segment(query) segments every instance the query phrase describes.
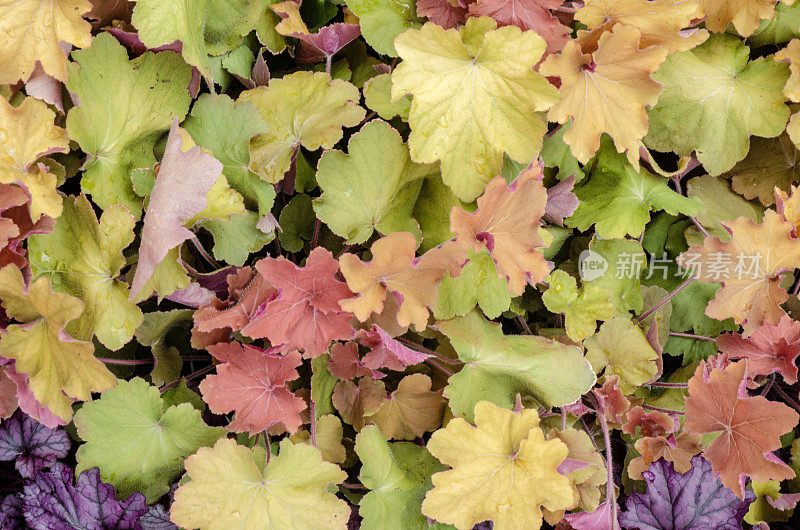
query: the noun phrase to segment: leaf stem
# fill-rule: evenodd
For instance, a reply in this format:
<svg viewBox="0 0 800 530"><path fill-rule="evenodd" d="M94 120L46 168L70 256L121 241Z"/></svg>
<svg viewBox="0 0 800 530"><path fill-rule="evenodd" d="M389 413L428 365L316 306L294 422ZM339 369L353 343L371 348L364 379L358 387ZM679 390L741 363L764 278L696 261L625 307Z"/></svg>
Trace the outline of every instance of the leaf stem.
<svg viewBox="0 0 800 530"><path fill-rule="evenodd" d="M640 405L643 409L656 411L666 413L666 414L685 415L685 412L677 410L664 408L645 404L644 403Z"/></svg>
<svg viewBox="0 0 800 530"><path fill-rule="evenodd" d="M688 388L688 383L678 383L656 382L646 383L645 387L646 386L660 387L669 388L684 388L682 389Z"/></svg>
<svg viewBox="0 0 800 530"><path fill-rule="evenodd" d="M610 506L612 513L612 530L619 530L616 496L613 469L613 461L610 431L605 418L604 407L591 393L589 396L595 406L595 411L603 432L605 447L607 474L606 497L606 503Z"/></svg>
<svg viewBox="0 0 800 530"><path fill-rule="evenodd" d="M440 364L433 360L433 358L429 358L424 361L429 363L443 372L449 377L454 375L454 372L451 371L445 368Z"/></svg>
<svg viewBox="0 0 800 530"><path fill-rule="evenodd" d="M669 332L669 336L681 337L686 338L702 340L716 342L716 339L706 336L694 334L674 332Z"/></svg>
<svg viewBox="0 0 800 530"><path fill-rule="evenodd" d="M424 353L439 360L448 364L463 364L458 360L449 358L442 355L434 351L414 342L409 340L402 337L398 337L394 339L402 344L421 353Z"/></svg>
<svg viewBox="0 0 800 530"><path fill-rule="evenodd" d="M768 379L767 383L761 393L761 396L766 396L771 389L773 385L775 382L775 374L771 374L769 378Z"/></svg>
<svg viewBox="0 0 800 530"><path fill-rule="evenodd" d="M694 281L694 278L689 278L664 298L660 301L652 308L637 318L639 323L658 309L665 304L675 296L682 290L692 282Z"/></svg>
<svg viewBox="0 0 800 530"><path fill-rule="evenodd" d="M519 323L524 331L527 335L533 335L533 334L528 324L522 316L523 315L517 315L516 318Z"/></svg>
<svg viewBox="0 0 800 530"><path fill-rule="evenodd" d="M118 359L105 358L95 357L99 361L107 364L122 365L132 366L141 365L152 364L154 361L154 359L128 360Z"/></svg>
<svg viewBox="0 0 800 530"><path fill-rule="evenodd" d="M798 411L800 411L800 404L788 395L784 390L780 388L780 386L776 384L774 388L779 395L791 406Z"/></svg>
<svg viewBox="0 0 800 530"><path fill-rule="evenodd" d="M317 245L320 229L321 223L318 217L315 221L315 226L313 235L311 243L311 249L313 250Z"/></svg>
<svg viewBox="0 0 800 530"><path fill-rule="evenodd" d="M212 364L208 366L198 370L182 378L180 378L172 382L161 387L159 391L163 393L165 391L176 386L180 383L181 379L188 381L209 372L214 369L216 365Z"/></svg>
<svg viewBox="0 0 800 530"><path fill-rule="evenodd" d="M692 222L698 229L703 235L706 239L707 238L711 237L707 230L699 222L695 217L689 216L689 218Z"/></svg>

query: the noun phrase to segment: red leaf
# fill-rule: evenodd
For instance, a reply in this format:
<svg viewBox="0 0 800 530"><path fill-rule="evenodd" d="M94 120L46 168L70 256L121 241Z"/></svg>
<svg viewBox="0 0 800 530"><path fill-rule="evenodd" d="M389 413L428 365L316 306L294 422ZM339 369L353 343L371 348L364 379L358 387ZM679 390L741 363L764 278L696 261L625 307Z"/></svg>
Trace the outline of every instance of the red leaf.
<svg viewBox="0 0 800 530"><path fill-rule="evenodd" d="M757 481L790 479L795 476L794 471L771 453L782 446L780 436L794 428L800 418L796 412L782 403L770 401L761 396L749 396L746 389L747 361L732 363L723 370L708 371L705 362L701 362L694 375L688 382L689 396L685 399L686 415L685 428L699 434L721 432L704 452L704 457L710 462L715 473L719 474L723 485L731 489L739 498L743 498L743 478L748 476Z"/></svg>
<svg viewBox="0 0 800 530"><path fill-rule="evenodd" d="M798 369L794 362L800 353L800 323L791 319L788 315L784 315L777 326L767 322L753 332L750 338L746 339L737 333L728 333L718 336L717 343L719 349L733 359L747 358L748 375L765 375L775 372L780 373L788 384L793 384L797 382Z"/></svg>
<svg viewBox="0 0 800 530"><path fill-rule="evenodd" d="M351 314L342 311L338 301L353 296L346 284L334 278L340 267L330 252L319 246L311 252L306 262L306 266L302 268L283 258L265 258L256 263L256 268L262 276L279 290L279 297L266 303L253 321L241 331L247 336L254 338L267 338L274 346L283 344L286 349L303 349L306 357L316 357L327 352L331 340L346 340L352 336Z"/></svg>
<svg viewBox="0 0 800 530"><path fill-rule="evenodd" d="M327 363L328 369L331 374L336 377L344 380L351 379L362 376L366 376L376 379L380 379L386 375L376 370L372 370L366 367L359 357L358 348L358 344L354 342L340 343L336 342L331 348L330 353L330 359Z"/></svg>
<svg viewBox="0 0 800 530"><path fill-rule="evenodd" d="M421 17L426 17L429 21L446 29L456 28L460 23L465 22L467 15L467 9L461 5L457 6L453 6L448 0L417 0L416 5L417 15Z"/></svg>
<svg viewBox="0 0 800 530"><path fill-rule="evenodd" d="M559 19L549 11L558 8L563 0L478 0L469 6L469 11L472 16L488 16L494 18L500 26L515 25L524 31L533 30L547 42L547 53L551 53L561 50L569 39L570 29L560 23Z"/></svg>
<svg viewBox="0 0 800 530"><path fill-rule="evenodd" d="M273 350L264 350L250 345L235 342L217 344L207 347L210 353L225 364L217 366L217 374L208 376L198 385L212 413L223 414L236 411L235 418L228 427L231 431L258 433L278 422L283 423L287 430L294 434L302 424L300 414L306 407L305 401L292 393L285 382L296 379L299 375L296 369L302 362L298 351L291 351L284 355L275 354Z"/></svg>
<svg viewBox="0 0 800 530"><path fill-rule="evenodd" d="M403 345L374 323L369 331L360 329L355 336L363 345L370 348L370 352L363 358L363 363L368 367L376 370L382 368L398 371L404 370L407 366L424 362L430 355L413 350Z"/></svg>
<svg viewBox="0 0 800 530"><path fill-rule="evenodd" d="M229 275L227 279L228 285L229 297L226 302L216 300L209 306L201 307L194 315L195 326L199 332L207 333L216 329L229 328L233 331L241 330L256 318L259 308L277 296L278 292L269 282L249 268L242 268L235 274Z"/></svg>

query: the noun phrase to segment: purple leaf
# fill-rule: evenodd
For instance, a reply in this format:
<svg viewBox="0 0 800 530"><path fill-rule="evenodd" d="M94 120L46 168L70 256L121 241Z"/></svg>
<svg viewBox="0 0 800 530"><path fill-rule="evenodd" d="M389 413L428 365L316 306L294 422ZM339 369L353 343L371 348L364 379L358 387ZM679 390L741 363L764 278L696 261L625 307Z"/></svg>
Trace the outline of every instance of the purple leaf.
<svg viewBox="0 0 800 530"><path fill-rule="evenodd" d="M732 530L741 528L741 522L750 505L755 499L754 493L748 489L744 500L739 499L731 490L723 486L719 479L715 477L710 464L699 455L692 458L692 468L683 475L674 471L673 464L662 459L652 463L648 471L642 472L647 484L646 494L631 494L626 501L627 511L620 516L620 522L623 528L642 530L703 530L712 528L718 530Z"/></svg>
<svg viewBox="0 0 800 530"><path fill-rule="evenodd" d="M87 470L78 477L77 484L73 485L73 470L58 462L50 471L40 473L25 485L23 497L23 508L26 521L31 528L45 530L70 530L76 528L87 530L128 529L141 528L137 523L140 517L147 512L144 495L138 492L134 493L124 501L115 500L114 487L101 481L98 467Z"/></svg>
<svg viewBox="0 0 800 530"><path fill-rule="evenodd" d="M150 507L148 511L139 520L142 530L178 530L178 527L170 521L169 513L165 510L163 506L157 504Z"/></svg>
<svg viewBox="0 0 800 530"><path fill-rule="evenodd" d="M0 529L7 530L25 530L27 527L23 516L22 505L22 497L18 494L12 494L5 497L0 504Z"/></svg>
<svg viewBox="0 0 800 530"><path fill-rule="evenodd" d="M10 461L16 459L15 467L24 478L32 478L39 470L52 466L58 458L65 458L70 448L70 442L66 432L59 429L52 429L34 420L18 410L12 417L0 423L0 461Z"/></svg>
<svg viewBox="0 0 800 530"><path fill-rule="evenodd" d="M555 185L546 191L548 197L545 210L544 218L549 221L563 227L563 220L572 215L579 205L579 201L577 197L573 192L575 181L575 177L573 175Z"/></svg>

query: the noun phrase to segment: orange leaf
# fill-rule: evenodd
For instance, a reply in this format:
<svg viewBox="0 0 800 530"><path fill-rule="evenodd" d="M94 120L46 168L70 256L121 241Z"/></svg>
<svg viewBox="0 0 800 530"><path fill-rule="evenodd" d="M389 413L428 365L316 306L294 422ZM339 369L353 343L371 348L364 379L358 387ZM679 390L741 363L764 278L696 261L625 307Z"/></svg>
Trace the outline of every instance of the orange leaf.
<svg viewBox="0 0 800 530"><path fill-rule="evenodd" d="M719 436L706 448L703 455L711 464L715 473L719 474L723 485L731 489L738 497L743 498L743 479L745 475L756 481L792 479L795 475L793 470L774 456L771 452L781 447L780 436L794 428L800 418L796 412L782 403L770 401L761 396L749 396L746 389L747 361L732 363L723 370L708 370L705 362L701 361L694 375L688 382L689 395L686 399L686 420L684 426L687 430L700 434L720 432Z"/></svg>
<svg viewBox="0 0 800 530"><path fill-rule="evenodd" d="M748 374L751 376L760 374L765 375L775 372L780 373L788 384L793 384L797 382L798 369L794 362L800 353L800 323L791 319L788 315L784 315L778 325L767 323L757 329L748 340L737 333L728 333L718 336L717 343L719 349L733 359L747 359Z"/></svg>

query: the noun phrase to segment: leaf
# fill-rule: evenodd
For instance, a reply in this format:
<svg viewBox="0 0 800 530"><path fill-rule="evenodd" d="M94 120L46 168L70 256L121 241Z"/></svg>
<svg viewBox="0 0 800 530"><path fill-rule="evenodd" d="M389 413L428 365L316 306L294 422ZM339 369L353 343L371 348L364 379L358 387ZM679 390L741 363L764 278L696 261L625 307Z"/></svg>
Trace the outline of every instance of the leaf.
<svg viewBox="0 0 800 530"><path fill-rule="evenodd" d="M758 27L760 19L769 19L773 17L776 0L758 0L754 1L742 0L701 0L699 16L706 15L706 27L710 30L716 32L725 32L731 22L738 33L744 37L750 36ZM781 0L784 4L791 5L794 0Z"/></svg>
<svg viewBox="0 0 800 530"><path fill-rule="evenodd" d="M299 252L303 250L306 241L311 241L313 237L314 226L317 219L312 206L312 199L307 195L303 194L299 194L292 197L288 204L282 209L278 221L280 228L278 236L282 248L290 252Z"/></svg>
<svg viewBox="0 0 800 530"><path fill-rule="evenodd" d="M563 469L559 471L569 478L578 500L578 507L586 511L593 512L600 506L600 486L607 483L608 477L603 457L594 446L590 437L585 431L567 428L560 431L552 430L547 434L547 439L557 439L563 442L569 450L566 460L578 464L581 468L565 473Z"/></svg>
<svg viewBox="0 0 800 530"><path fill-rule="evenodd" d="M797 382L798 369L795 363L797 357L800 353L800 323L791 319L788 315L784 315L776 326L768 322L756 329L748 339L737 333L727 333L717 337L717 344L720 350L733 359L747 359L748 374L756 375L760 374L765 375L776 372L781 374L786 383L793 384Z"/></svg>
<svg viewBox="0 0 800 530"><path fill-rule="evenodd" d="M650 128L644 142L647 147L660 151L673 151L682 157L694 151L708 173L718 175L729 170L747 155L750 136L774 137L780 135L785 126L790 110L785 106L782 90L788 76L787 66L765 57L748 62L749 48L739 40L729 35L714 35L704 43L691 50L670 55L653 78L664 86L656 106L648 112Z"/></svg>
<svg viewBox="0 0 800 530"><path fill-rule="evenodd" d="M472 420L472 410L479 401L489 401L499 406L513 408L516 394L532 397L544 406L563 406L574 402L594 385L596 378L579 348L562 344L539 336L504 335L499 324L488 321L474 310L465 316L438 322L436 327L448 337L459 358L466 365L458 373L450 377L444 394L454 415Z"/></svg>
<svg viewBox="0 0 800 530"><path fill-rule="evenodd" d="M640 276L647 262L645 254L640 243L629 239L616 239L604 240L596 237L589 243L589 250L593 255L602 258L599 263L605 263L602 274L583 277L583 287L589 286L606 288L613 294L612 301L619 312L626 313L631 310L639 314L644 306L641 291Z"/></svg>
<svg viewBox="0 0 800 530"><path fill-rule="evenodd" d="M678 528L710 528L732 530L741 528L742 519L755 496L749 491L744 500L738 498L715 477L709 462L698 455L692 459L691 469L682 474L675 471L671 463L662 460L652 463L648 471L643 473L647 486L646 494L634 493L629 496L626 502L627 510L620 515L620 524L627 529Z"/></svg>
<svg viewBox="0 0 800 530"><path fill-rule="evenodd" d="M429 452L452 469L432 475L434 488L428 492L422 505L422 513L440 522L452 524L459 530L469 530L477 523L490 519L498 530L514 529L521 521L526 521L530 528L537 529L542 525L542 507L552 511L570 508L574 503L574 495L569 480L558 472L557 468L568 455L568 447L559 440L545 440L536 410L525 409L518 413L498 407L488 402L482 401L476 404L474 412L475 426L460 418L455 418L444 428L434 433L427 445Z"/></svg>
<svg viewBox="0 0 800 530"><path fill-rule="evenodd" d="M610 135L618 152L625 152L630 163L638 168L641 140L648 131L648 118L644 108L656 105L661 86L650 77L665 60L668 50L659 46L640 47L641 32L634 26L616 24L612 31L600 36L596 51L590 54L583 52L577 41L568 42L560 54L549 56L538 69L543 76L559 76L561 100L548 111L548 120L563 123L572 120L562 139L570 146L573 155L585 165L600 146L600 137L604 132Z"/></svg>
<svg viewBox="0 0 800 530"><path fill-rule="evenodd" d="M264 449L258 446L248 449L229 439L221 439L211 448L202 448L185 462L187 473L185 482L176 490L171 512L171 520L180 527L197 528L229 527L238 526L244 528L261 527L266 521L276 527L345 529L350 512L348 505L325 490L328 485L340 483L348 476L335 465L322 460L319 450L306 444L293 444L287 438L281 441L279 454L267 463Z"/></svg>
<svg viewBox="0 0 800 530"><path fill-rule="evenodd" d="M390 394L383 402L378 409L367 418L369 422L375 424L387 439L412 440L423 436L426 432L433 431L441 426L442 414L445 403L441 391L431 391L431 379L427 375L416 373L404 377L398 384L397 389Z"/></svg>
<svg viewBox="0 0 800 530"><path fill-rule="evenodd" d="M67 332L74 337L83 340L90 340L94 334L103 345L112 350L118 350L131 340L136 328L142 323L143 317L142 311L128 300L129 292L127 283L119 278L122 269L127 265L123 252L134 240L135 220L125 207L118 205L107 208L102 214L98 222L91 203L84 194L76 197L68 197L63 204L63 212L56 223L52 233L32 236L27 240L32 270L36 277L49 277L55 290L74 296L83 302L84 310L81 315L67 326Z"/></svg>
<svg viewBox="0 0 800 530"><path fill-rule="evenodd" d="M177 247L187 240L196 240L196 236L184 226L186 222L201 213L209 204L207 196L221 175L223 165L209 154L203 152L200 147L184 145L177 118L172 123L165 151L150 198L149 205L144 218L138 262L131 287L131 300L142 300L152 293L143 289L170 250ZM158 295L163 296L171 293L163 292Z"/></svg>
<svg viewBox="0 0 800 530"><path fill-rule="evenodd" d="M410 349L395 339L386 331L376 324L372 324L369 331L360 329L356 334L357 340L363 345L371 349L363 358L364 365L375 370L388 367L390 370L401 371L409 366L421 363L431 355Z"/></svg>
<svg viewBox="0 0 800 530"><path fill-rule="evenodd" d="M77 142L87 155L81 187L103 209L119 203L126 206L137 219L141 216L141 200L134 192L130 178L133 170L153 167L156 162L153 151L156 142L169 128L174 116L182 119L188 111L190 100L187 88L191 78L190 68L173 52L147 53L129 62L127 52L112 36L101 33L94 40L90 49L73 53L75 62L70 64L67 88L79 98L81 104L69 110L67 117L67 130L71 139Z"/></svg>
<svg viewBox="0 0 800 530"><path fill-rule="evenodd" d="M454 208L451 212L451 230L458 234L457 243L478 252L485 247L496 263L499 276L507 278L510 292L521 296L527 283L536 284L550 272L539 248L546 246L539 230L547 199L546 191L541 182L541 170L538 166L525 171L508 187L503 177L497 177L488 184L484 193L477 201L478 209L471 214L460 208Z"/></svg>
<svg viewBox="0 0 800 530"><path fill-rule="evenodd" d="M616 318L602 324L599 331L585 340L586 358L591 364L593 370L598 376L602 373L606 376L615 375L619 376L619 389L626 394L632 394L636 388L651 380L657 375L659 356L649 343L641 329L626 316Z"/></svg>
<svg viewBox="0 0 800 530"><path fill-rule="evenodd" d="M62 41L80 48L87 48L92 40L90 24L81 17L93 8L89 0L23 0L21 1L5 1L0 4L0 84L13 84L20 80L26 81L34 70L36 62L40 63L46 73L62 82L67 79L67 56L59 45Z"/></svg>
<svg viewBox="0 0 800 530"><path fill-rule="evenodd" d="M265 258L256 263L257 272L279 291L279 295L258 309L258 316L242 329L243 335L254 338L266 337L274 346L283 345L283 349L303 349L305 357L315 357L327 352L331 340L347 340L353 335L350 321L352 316L341 308L339 302L352 294L345 284L334 278L340 267L329 251L320 247L311 251L304 267L299 267L285 258Z"/></svg>
<svg viewBox="0 0 800 530"><path fill-rule="evenodd" d="M653 174L642 168L637 171L634 167L630 165L624 156L615 152L609 141L604 141L597 156L591 179L575 191L580 203L574 214L565 221L567 225L585 231L594 223L597 234L604 239L622 238L627 235L636 236L640 235L650 220L650 211L664 210L673 215L683 213L689 216L695 216L703 210L703 203L697 199L685 198L668 187L667 180Z"/></svg>
<svg viewBox="0 0 800 530"><path fill-rule="evenodd" d="M700 435L684 431L677 434L660 435L649 437L645 436L636 440L634 448L641 455L630 460L628 467L628 475L635 480L642 480L643 475L652 463L662 459L673 464L675 470L679 473L685 473L692 468L691 459L703 450L704 446Z"/></svg>
<svg viewBox="0 0 800 530"><path fill-rule="evenodd" d="M209 333L219 329L230 328L230 331L240 331L257 318L260 307L277 296L278 292L264 277L247 267L227 276L228 289L229 295L226 301L213 300L211 305L200 307L194 314L195 329L203 333Z"/></svg>
<svg viewBox="0 0 800 530"><path fill-rule="evenodd" d="M337 342L330 347L330 357L327 361L327 367L331 375L341 380L352 379L364 376L378 379L386 376L383 373L367 368L360 358L358 344L354 342L341 343Z"/></svg>
<svg viewBox="0 0 800 530"><path fill-rule="evenodd" d="M559 0L478 0L468 5L470 15L475 17L488 16L496 20L499 26L515 25L524 31L533 31L542 37L547 44L546 55L562 49L569 39L570 29L562 24L556 16L550 12L560 6Z"/></svg>
<svg viewBox="0 0 800 530"><path fill-rule="evenodd" d="M54 220L48 216L43 216L33 223L31 216L31 196L25 188L14 185L0 183L0 268L10 264L14 264L21 269L28 265L27 253L23 246L22 242L30 235L52 231Z"/></svg>
<svg viewBox="0 0 800 530"><path fill-rule="evenodd" d="M377 113L380 117L386 120L390 120L395 116L400 116L404 121L408 120L411 102L411 98L408 95L393 101L391 97L391 93L392 85L390 73L383 73L375 76L365 82L363 88L363 92L366 106Z"/></svg>
<svg viewBox="0 0 800 530"><path fill-rule="evenodd" d="M393 527L399 530L428 530L427 518L420 512L420 507L426 492L432 487L430 475L435 472L443 470L443 466L424 448L409 442L399 442L389 443L375 426L367 426L356 436L355 449L356 453L363 464L359 476L360 482L370 490L359 502L359 513L363 517L362 528L369 530L384 528L387 521L392 521Z"/></svg>
<svg viewBox="0 0 800 530"><path fill-rule="evenodd" d="M360 431L365 425L365 417L377 411L386 396L385 384L380 381L375 381L367 377L363 377L358 380L358 385L350 381L337 381L332 396L332 403L345 422L351 424L356 431Z"/></svg>
<svg viewBox="0 0 800 530"><path fill-rule="evenodd" d="M698 18L698 9L701 0L680 1L670 0L587 0L583 8L576 11L575 18L591 30L585 35L580 32L578 40L585 46L595 48L598 39L608 30L620 24L630 25L639 29L641 33L641 47L660 46L668 49L672 53L690 50L708 39L708 31L691 27L693 19Z"/></svg>
<svg viewBox="0 0 800 530"><path fill-rule="evenodd" d="M457 236L451 231L450 220L450 213L455 206L465 209L473 209L457 198L438 176L433 176L425 179L413 210L413 216L418 221L422 235L422 242L420 246L420 251L425 252Z"/></svg>
<svg viewBox="0 0 800 530"><path fill-rule="evenodd" d="M775 187L787 192L792 184L800 179L800 153L787 134L782 134L778 137L766 139L756 137L752 138L750 150L746 158L735 165L726 175L731 177L733 190L748 200L757 198L763 205L768 206L775 203Z"/></svg>
<svg viewBox="0 0 800 530"><path fill-rule="evenodd" d="M392 41L405 30L411 28L417 29L420 25L420 21L416 13L416 2L412 0L401 0L394 2L382 2L378 0L347 0L347 7L358 17L363 35L369 45L382 55L398 56Z"/></svg>
<svg viewBox="0 0 800 530"><path fill-rule="evenodd" d="M150 374L151 382L158 387L179 379L183 364L179 349L167 343L167 334L177 327L191 327L193 310L187 309L176 309L171 311L146 313L142 324L135 332L137 343L150 348L154 361L154 367Z"/></svg>
<svg viewBox="0 0 800 530"><path fill-rule="evenodd" d="M408 232L395 232L374 242L371 247L372 260L365 263L352 253L345 253L339 259L340 267L350 289L356 296L339 302L343 310L352 312L362 322L366 321L372 313L382 313L387 294L394 294L399 304L397 320L402 327L413 323L419 331L426 327L429 313L428 308L435 305L438 294L438 284L449 269L460 265L465 252L454 246L443 246L430 250L420 258L416 257L415 250L418 245L413 235Z"/></svg>
<svg viewBox="0 0 800 530"><path fill-rule="evenodd" d="M789 7L787 3L781 2L775 4L775 10L773 18L761 20L759 27L747 40L757 46L761 46L771 44L780 44L788 42L792 39L800 36L800 25L796 24L800 21L800 11L797 3Z"/></svg>
<svg viewBox="0 0 800 530"><path fill-rule="evenodd" d="M689 383L689 395L686 399L686 419L684 427L689 431L701 434L723 432L703 451L703 456L710 462L715 474L719 476L723 485L729 488L740 498L744 498L740 478L744 475L757 481L782 480L794 477L795 472L771 453L782 446L779 437L796 426L800 417L795 411L782 403L770 401L761 396L749 396L745 388L747 372L747 361L732 363L723 370L710 369L702 360Z"/></svg>
<svg viewBox="0 0 800 530"><path fill-rule="evenodd" d="M269 86L244 91L238 101L250 101L257 107L263 120L269 124L268 132L256 136L251 142L251 165L262 178L273 183L279 182L290 168L292 160L301 145L312 152L320 148L330 149L343 137L342 127L354 127L362 121L366 113L357 103L360 97L357 88L345 81L331 78L324 73L300 71L278 79L271 79Z"/></svg>
<svg viewBox="0 0 800 530"><path fill-rule="evenodd" d="M217 365L217 373L206 377L200 384L199 388L212 413L223 414L235 411L236 415L233 421L228 425L228 429L235 432L249 432L253 435L263 431L275 423L281 422L290 433L296 432L303 423L299 414L307 405L287 387L287 382L298 378L298 373L296 369L301 363L300 355L295 351L281 355L246 344L234 342L214 344L206 349L223 364Z"/></svg>
<svg viewBox="0 0 800 530"><path fill-rule="evenodd" d="M77 454L77 473L97 466L103 479L115 487L117 494L124 497L140 490L151 503L169 491L171 483L180 474L184 459L200 447L210 445L225 434L223 429L207 427L197 410L189 403L166 407L157 389L138 377L128 381L121 381L117 387L102 394L99 399L87 403L74 415L78 434L85 443L79 447Z"/></svg>
<svg viewBox="0 0 800 530"><path fill-rule="evenodd" d="M533 32L524 32L513 26L495 29L495 22L486 18L471 18L460 31L446 30L429 22L419 30L407 30L395 40L395 46L402 61L392 74L392 98L396 99L408 93L413 95L409 124L412 131L409 137L411 160L422 163L430 163L440 160L444 181L462 201L471 201L478 197L490 179L499 173L505 151L514 161L529 163L541 146L541 139L546 131L543 121L533 113L545 110L557 100L556 90L532 69L544 52L545 41ZM526 115L526 120L519 120L518 115Z"/></svg>
<svg viewBox="0 0 800 530"><path fill-rule="evenodd" d="M44 155L68 151L69 140L64 130L54 125L55 113L50 110L45 103L32 98L25 98L19 106L15 108L3 98L0 99L0 145L7 155L0 159L0 183L5 184L19 183L26 188L31 198L30 217L33 222L38 221L43 214L55 218L62 214L62 199L56 190L57 178L47 166L51 163L44 160L37 163Z"/></svg>
<svg viewBox="0 0 800 530"><path fill-rule="evenodd" d="M763 209L759 206L748 201L730 189L730 185L723 178L704 175L699 177L695 177L686 182L686 195L691 198L698 198L705 206L705 212L699 212L695 219L711 234L725 240L731 236L724 227L719 224L720 221L732 221L739 217L745 216L759 223L763 218ZM702 235L697 231L698 238L689 237L687 232L687 241L691 244L696 244L696 239L702 240Z"/></svg>
<svg viewBox="0 0 800 530"><path fill-rule="evenodd" d="M427 17L429 21L446 29L455 28L465 22L467 18L467 9L456 1L446 0L417 0L417 15L421 17Z"/></svg>
<svg viewBox="0 0 800 530"><path fill-rule="evenodd" d="M190 115L182 125L197 144L210 150L214 157L224 165L223 173L230 186L242 195L246 207L250 210L256 210L261 218L269 214L275 198L274 186L262 180L250 167L249 143L252 137L269 129L269 124L263 120L252 104L243 101L235 102L226 95L203 94L195 101Z"/></svg>
<svg viewBox="0 0 800 530"><path fill-rule="evenodd" d="M581 341L595 333L598 320L609 320L614 317L615 309L611 301L612 293L607 289L589 282L584 284L578 290L576 279L562 270L554 270L548 277L549 287L542 296L542 300L549 311L564 314L567 335L574 341Z"/></svg>
<svg viewBox="0 0 800 530"><path fill-rule="evenodd" d="M464 265L459 276L454 278L449 274L443 278L439 286L439 295L434 311L436 318L445 320L457 316L463 316L469 312L478 304L481 310L488 318L493 319L499 317L503 311L508 310L511 303L512 296L506 280L498 276L497 267L488 252L483 250L479 252L469 249L468 254L469 261Z"/></svg>
<svg viewBox="0 0 800 530"><path fill-rule="evenodd" d="M59 459L66 457L70 448L70 442L67 433L60 429L52 429L36 421L19 410L14 415L0 423L0 461L15 461L15 467L22 477L28 479L33 479L37 473L52 466Z"/></svg>
<svg viewBox="0 0 800 530"><path fill-rule="evenodd" d="M0 300L7 315L21 323L9 325L0 339L0 356L15 360L16 371L29 377L29 385L37 401L61 419L68 421L72 416L72 399L84 401L91 399L91 392L102 392L114 386L117 381L104 365L93 356L94 346L90 343L74 339L64 331L65 326L81 314L84 304L67 294L52 292L49 278L40 278L26 286L21 272L11 264L0 270Z"/></svg>
<svg viewBox="0 0 800 530"><path fill-rule="evenodd" d="M134 492L123 501L116 500L114 487L102 481L96 468L81 473L73 486L73 470L58 462L50 471L40 473L24 485L23 508L26 522L31 529L42 530L60 528L80 528L93 529L110 528L129 529L136 528L138 519L148 511L142 493Z"/></svg>
<svg viewBox="0 0 800 530"><path fill-rule="evenodd" d="M768 522L778 522L787 521L791 518L794 508L798 501L798 494L784 494L780 493L780 483L776 481L767 481L765 482L753 482L752 486L756 499L749 507L748 511L744 518L744 522L756 525L761 521Z"/></svg>
<svg viewBox="0 0 800 530"><path fill-rule="evenodd" d="M385 122L376 120L364 125L358 133L352 136L348 146L348 154L338 151L326 151L320 159L316 177L323 194L313 202L316 214L334 233L344 238L351 244L365 243L375 230L382 234L404 231L419 234L418 225L410 215L422 184L422 178L432 173L436 169L411 162L408 151L399 133Z"/></svg>
<svg viewBox="0 0 800 530"><path fill-rule="evenodd" d="M719 282L724 285L706 307L706 315L719 320L732 317L736 323L743 326L744 336L748 336L763 322L777 324L785 313L779 305L788 299L788 293L780 287L781 273L792 270L800 257L800 248L791 234L795 227L774 211L766 210L762 224L757 224L745 216L725 225L732 238L725 244L715 237L706 238L703 245L691 247L679 257L679 265L693 273L697 280Z"/></svg>

